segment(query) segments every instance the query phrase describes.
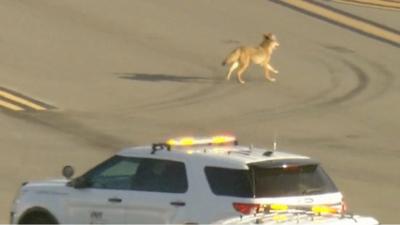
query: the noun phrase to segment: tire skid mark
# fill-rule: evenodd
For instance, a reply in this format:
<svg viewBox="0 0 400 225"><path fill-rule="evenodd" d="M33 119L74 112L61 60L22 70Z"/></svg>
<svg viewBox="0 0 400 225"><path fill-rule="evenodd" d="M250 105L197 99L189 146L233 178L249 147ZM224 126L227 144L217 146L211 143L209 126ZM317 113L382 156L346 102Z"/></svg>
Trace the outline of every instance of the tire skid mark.
<svg viewBox="0 0 400 225"><path fill-rule="evenodd" d="M325 89L316 93L309 97L300 101L295 104L288 104L272 108L271 106L266 108L255 111L249 112L244 114L244 116L251 116L255 114L266 114L264 113L280 115L284 114L288 114L304 110L311 105L315 104L324 98L330 98L324 96L328 96L340 87L340 79L335 74L335 68L322 58L315 58L315 60L324 65L328 72L330 76L329 80L331 85Z"/></svg>
<svg viewBox="0 0 400 225"><path fill-rule="evenodd" d="M218 87L225 81L219 71L215 66L210 66L203 60L198 56L193 56L191 61L187 58L181 60L183 60L192 63L196 63L196 65L201 66L206 69L210 72L208 81L212 82L203 82L202 85L204 84L208 85L206 87L197 89L196 91L193 91L188 94L186 91L188 89L186 84L179 85L176 89L183 93L180 95L169 99L167 98L163 98L160 100L149 103L134 106L128 109L129 110L136 108L152 110L167 110L171 108L177 108L200 103L206 101L210 102L211 101L219 100L229 94L236 93L240 93L236 87L236 85L232 88L226 91L222 88Z"/></svg>
<svg viewBox="0 0 400 225"><path fill-rule="evenodd" d="M386 68L381 64L374 61L366 60L368 59L362 59L366 62L375 70L378 78L381 78L377 81L379 81L381 85L377 88L378 90L372 95L368 98L371 100L375 99L381 96L394 85L395 77L393 73Z"/></svg>
<svg viewBox="0 0 400 225"><path fill-rule="evenodd" d="M286 118L298 113L310 113L318 111L319 112L322 110L327 110L331 111L331 108L349 102L359 96L367 89L370 84L370 79L368 75L358 66L348 60L342 59L336 59L343 64L353 72L348 75L355 76L357 82L355 86L348 91L344 93L339 96L333 97L317 97L319 93L310 98L305 99L302 103L299 104L273 108L270 107L256 111L248 112L240 116L243 117L253 117L257 120L261 119L264 121L267 119L282 118ZM331 77L331 81L335 81L329 88L322 92L326 96L333 92L340 87L340 83L336 81L336 76L330 72Z"/></svg>
<svg viewBox="0 0 400 225"><path fill-rule="evenodd" d="M167 110L171 108L175 109L180 107L184 107L201 103L207 101L207 103L218 101L222 100L221 99L234 96L244 92L246 89L239 88L237 85L225 86L221 88L221 86L218 87L214 85L209 88L210 89L200 91L192 94L193 97L189 96L182 97L180 100L172 103L161 106L154 106L150 109ZM222 85L223 80L215 82L216 85ZM208 93L208 95L205 95L204 92Z"/></svg>
<svg viewBox="0 0 400 225"><path fill-rule="evenodd" d="M327 70L330 77L329 79L331 84L330 87L326 88L326 89L319 92L301 102L299 105L305 105L314 103L322 98L325 98L323 97L328 96L338 88L340 87L340 79L336 76L335 75L335 68L322 58L315 58L314 60L321 62L319 63L323 65L324 65Z"/></svg>
<svg viewBox="0 0 400 225"><path fill-rule="evenodd" d="M216 86L216 84L217 86L220 82L216 80L211 82L212 83L203 88L200 88L195 91L190 92L189 95L186 91L188 87L184 88L183 89L181 84L177 89L184 90L179 92L183 93L182 94L178 96L169 99L157 101L151 103L147 103L142 105L137 105L133 107L136 108L155 110L167 109L173 107L178 107L182 105L189 104L194 104L197 102L202 101L202 99L210 97L211 94L212 96L213 91L217 90Z"/></svg>
<svg viewBox="0 0 400 225"><path fill-rule="evenodd" d="M357 84L353 89L346 93L338 97L332 98L323 102L317 104L314 106L321 107L325 107L327 106L340 104L349 100L355 97L365 90L369 84L369 78L363 70L359 67L347 60L343 59L342 58L341 62L352 70L357 79Z"/></svg>
<svg viewBox="0 0 400 225"><path fill-rule="evenodd" d="M14 113L9 111L4 113L8 116L31 123L48 128L58 133L61 133L90 146L93 146L100 149L108 151L118 149L133 144L114 136L104 133L93 128L89 127L58 112L53 112L49 111L38 113L27 113L29 112Z"/></svg>
<svg viewBox="0 0 400 225"><path fill-rule="evenodd" d="M157 49L157 53L158 52L167 56L168 57L193 64L205 69L210 72L208 79L211 80L211 84L207 85L207 83L205 82L207 86L203 87L191 92L190 94L187 94L187 84L184 83L176 87L177 92L183 93L175 97L170 98L164 97L154 102L136 105L128 108L124 108L123 110L130 110L139 108L142 109L160 109L174 107L178 107L185 104L198 101L202 99L212 95L218 89L217 87L220 82L218 78L217 68L214 66L210 66L208 62L205 61L203 57L195 53L185 50L181 49L180 45L175 47L173 43L169 43ZM175 49L175 52L171 53L171 49ZM164 46L171 46L167 48Z"/></svg>
<svg viewBox="0 0 400 225"><path fill-rule="evenodd" d="M170 98L157 98L160 100L148 103L136 105L128 108L124 108L124 110L140 109L155 110L159 110L171 108L176 107L187 104L194 104L209 96L217 89L216 86L219 82L215 81L203 88L198 89L187 94L187 87L183 88L181 84L175 89L179 89L181 94L177 96Z"/></svg>

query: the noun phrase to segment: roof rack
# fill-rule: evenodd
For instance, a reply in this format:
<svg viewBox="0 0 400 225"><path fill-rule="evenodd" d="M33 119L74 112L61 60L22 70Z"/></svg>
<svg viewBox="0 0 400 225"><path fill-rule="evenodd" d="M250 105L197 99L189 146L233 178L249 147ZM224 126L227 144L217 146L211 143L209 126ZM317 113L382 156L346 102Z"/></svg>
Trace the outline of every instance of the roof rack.
<svg viewBox="0 0 400 225"><path fill-rule="evenodd" d="M171 151L171 145L164 143L153 143L152 146L152 150L151 154L155 154L156 151L165 150Z"/></svg>
<svg viewBox="0 0 400 225"><path fill-rule="evenodd" d="M273 148L272 150L268 150L263 153L263 156L265 156L269 157L273 155L277 148L277 144L276 137L275 135L273 144Z"/></svg>
<svg viewBox="0 0 400 225"><path fill-rule="evenodd" d="M268 157L273 156L271 155L275 152L271 150L268 150L264 152L263 155L263 156L267 156Z"/></svg>

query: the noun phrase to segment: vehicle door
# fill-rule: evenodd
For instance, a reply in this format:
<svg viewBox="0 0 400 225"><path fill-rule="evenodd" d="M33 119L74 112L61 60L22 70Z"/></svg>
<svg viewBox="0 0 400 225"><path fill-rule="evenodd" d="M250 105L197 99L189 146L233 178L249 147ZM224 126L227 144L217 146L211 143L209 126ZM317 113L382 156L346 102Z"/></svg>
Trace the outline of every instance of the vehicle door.
<svg viewBox="0 0 400 225"><path fill-rule="evenodd" d="M186 167L184 162L168 160L147 158L142 160L138 168L132 183L132 191L126 197L127 202L126 215L127 223L138 223L142 224L149 223L155 224L168 223L182 223L187 222L185 219L188 201L188 183Z"/></svg>
<svg viewBox="0 0 400 225"><path fill-rule="evenodd" d="M114 224L125 223L125 208L126 210L125 199L126 193L130 191L132 178L135 174L141 160L134 158L118 156L114 156L93 169L84 175L72 181L70 192L70 196L66 204L67 215L68 223L72 224L83 223L89 224L93 223L98 224Z"/></svg>

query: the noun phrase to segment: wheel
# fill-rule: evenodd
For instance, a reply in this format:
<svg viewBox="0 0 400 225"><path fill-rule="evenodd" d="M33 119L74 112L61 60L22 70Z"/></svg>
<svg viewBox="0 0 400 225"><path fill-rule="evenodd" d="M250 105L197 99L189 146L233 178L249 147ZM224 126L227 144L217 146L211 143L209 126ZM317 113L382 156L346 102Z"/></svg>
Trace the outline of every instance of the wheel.
<svg viewBox="0 0 400 225"><path fill-rule="evenodd" d="M24 215L22 219L19 222L19 224L57 224L57 222L54 218L54 217L49 214L50 213L37 211L35 212L29 212L28 214Z"/></svg>

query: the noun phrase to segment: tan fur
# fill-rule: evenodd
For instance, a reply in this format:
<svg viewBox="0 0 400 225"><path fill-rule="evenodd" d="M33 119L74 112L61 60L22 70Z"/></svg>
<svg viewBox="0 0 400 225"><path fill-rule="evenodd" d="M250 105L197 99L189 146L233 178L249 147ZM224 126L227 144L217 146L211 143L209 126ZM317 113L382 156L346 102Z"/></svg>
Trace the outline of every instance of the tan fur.
<svg viewBox="0 0 400 225"><path fill-rule="evenodd" d="M226 79L230 80L232 72L238 68L237 75L240 83L245 83L242 77L244 71L248 68L251 63L261 65L264 69L264 74L266 79L272 82L277 81L268 73L271 71L277 74L278 72L269 64L272 53L276 47L280 46L275 35L271 33L267 33L269 34L264 34L264 38L260 45L256 47L241 46L233 50L226 58L221 65L229 65L229 70Z"/></svg>

